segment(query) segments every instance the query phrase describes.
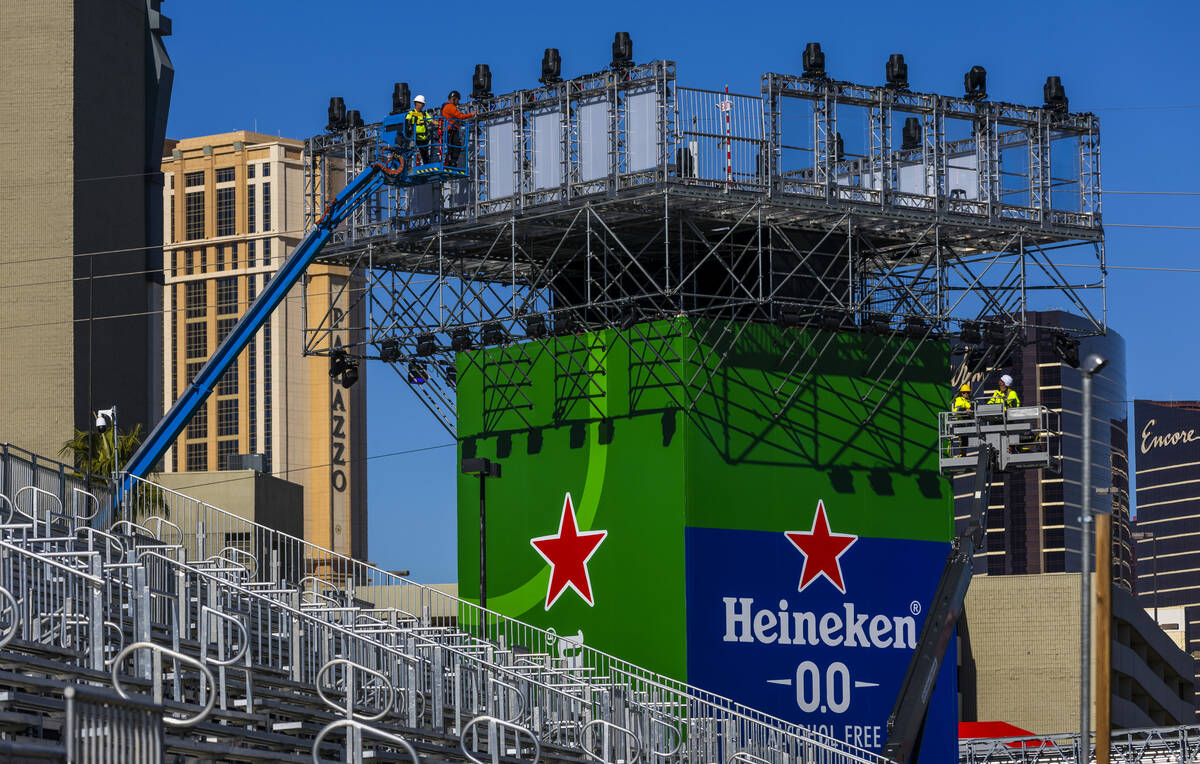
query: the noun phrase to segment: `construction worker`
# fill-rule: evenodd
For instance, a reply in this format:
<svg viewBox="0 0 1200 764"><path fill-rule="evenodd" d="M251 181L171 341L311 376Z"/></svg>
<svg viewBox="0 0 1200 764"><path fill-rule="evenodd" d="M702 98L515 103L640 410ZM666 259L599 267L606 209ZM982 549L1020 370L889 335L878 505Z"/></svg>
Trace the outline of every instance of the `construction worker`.
<svg viewBox="0 0 1200 764"><path fill-rule="evenodd" d="M991 404L1000 403L1004 404L1005 408L1012 408L1021 406L1020 400L1015 390L1010 389L1014 379L1009 374L1003 374L1000 378L997 389L993 393L988 402Z"/></svg>
<svg viewBox="0 0 1200 764"><path fill-rule="evenodd" d="M460 123L475 116L474 112L466 113L457 108L462 95L456 90L451 90L447 97L447 101L442 105L441 114L444 133L443 137L445 149L445 166L457 167L464 143L465 134L461 129Z"/></svg>
<svg viewBox="0 0 1200 764"><path fill-rule="evenodd" d="M408 138L414 142L419 152L423 163L428 163L430 159L430 143L432 136L432 126L433 118L424 112L425 104L425 96L418 94L413 100L413 108L405 115L405 131Z"/></svg>
<svg viewBox="0 0 1200 764"><path fill-rule="evenodd" d="M958 392L952 404L952 413L959 415L969 414L972 410L972 402L970 398L971 388L969 384L964 383L960 387Z"/></svg>

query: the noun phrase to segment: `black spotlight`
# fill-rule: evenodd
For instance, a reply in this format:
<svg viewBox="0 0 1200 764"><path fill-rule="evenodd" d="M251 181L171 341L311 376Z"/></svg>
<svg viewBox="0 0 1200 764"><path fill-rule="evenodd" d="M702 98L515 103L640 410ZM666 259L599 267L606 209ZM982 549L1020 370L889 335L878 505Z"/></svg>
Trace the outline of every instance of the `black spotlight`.
<svg viewBox="0 0 1200 764"><path fill-rule="evenodd" d="M964 76L964 87L965 93L964 98L971 100L982 100L987 98L986 85L986 71L983 66L975 65Z"/></svg>
<svg viewBox="0 0 1200 764"><path fill-rule="evenodd" d="M557 315L554 321L554 331L557 336L566 336L579 333L581 330L580 324L575 318L565 315Z"/></svg>
<svg viewBox="0 0 1200 764"><path fill-rule="evenodd" d="M414 361L409 364L407 380L410 384L419 385L425 384L428 380L428 374L424 363L418 361Z"/></svg>
<svg viewBox="0 0 1200 764"><path fill-rule="evenodd" d="M527 336L533 339L539 339L547 335L547 324L544 316L540 315L534 315L525 318L525 332Z"/></svg>
<svg viewBox="0 0 1200 764"><path fill-rule="evenodd" d="M837 311L829 310L821 312L819 323L821 328L828 331L836 331L842 328L844 320L844 314Z"/></svg>
<svg viewBox="0 0 1200 764"><path fill-rule="evenodd" d="M345 104L343 98L339 97L331 97L327 112L328 122L326 127L327 131L336 131L345 129L347 126L347 117Z"/></svg>
<svg viewBox="0 0 1200 764"><path fill-rule="evenodd" d="M886 334L892 331L889 314L885 313L873 312L868 315L864 324L864 329L877 334Z"/></svg>
<svg viewBox="0 0 1200 764"><path fill-rule="evenodd" d="M904 59L903 54L892 54L887 61L885 73L888 88L907 90L909 86L908 79L908 69Z"/></svg>
<svg viewBox="0 0 1200 764"><path fill-rule="evenodd" d="M392 98L392 108L391 113L392 115L408 112L411 102L411 93L408 83L404 82L394 83Z"/></svg>
<svg viewBox="0 0 1200 764"><path fill-rule="evenodd" d="M346 351L340 348L331 351L330 360L330 364L329 375L331 379L335 379L343 374L346 370L352 366Z"/></svg>
<svg viewBox="0 0 1200 764"><path fill-rule="evenodd" d="M364 123L359 110L349 110L347 113L347 127L351 129L359 128L363 127Z"/></svg>
<svg viewBox="0 0 1200 764"><path fill-rule="evenodd" d="M557 48L546 48L544 54L541 66L541 76L538 81L545 85L561 82L561 57Z"/></svg>
<svg viewBox="0 0 1200 764"><path fill-rule="evenodd" d="M960 338L964 343L979 345L983 340L978 322L965 322L961 323Z"/></svg>
<svg viewBox="0 0 1200 764"><path fill-rule="evenodd" d="M916 117L907 117L902 130L902 150L913 150L921 147L923 131L922 130L920 119Z"/></svg>
<svg viewBox="0 0 1200 764"><path fill-rule="evenodd" d="M471 98L475 100L490 98L492 95L491 91L492 79L490 68L487 64L476 64L472 80L472 88Z"/></svg>
<svg viewBox="0 0 1200 764"><path fill-rule="evenodd" d="M1055 356L1073 368L1079 368L1080 363L1079 348L1079 340L1071 337L1064 332L1054 332L1052 336L1052 349Z"/></svg>
<svg viewBox="0 0 1200 764"><path fill-rule="evenodd" d="M922 320L916 317L912 317L907 320L904 329L904 334L909 337L915 339L922 339L929 331L931 327Z"/></svg>
<svg viewBox="0 0 1200 764"><path fill-rule="evenodd" d="M612 47L612 52L613 56L611 66L615 70L629 68L633 66L633 49L631 37L628 32L620 32L615 35Z"/></svg>
<svg viewBox="0 0 1200 764"><path fill-rule="evenodd" d="M802 58L803 72L803 77L808 78L820 79L825 78L826 74L825 63L825 57L819 42L811 42L806 45Z"/></svg>
<svg viewBox="0 0 1200 764"><path fill-rule="evenodd" d="M416 355L421 356L426 356L431 355L436 352L437 348L435 335L429 333L424 333L417 336L416 349Z"/></svg>
<svg viewBox="0 0 1200 764"><path fill-rule="evenodd" d="M381 362L392 363L398 362L401 358L401 350L399 341L393 338L389 338L381 343L379 353Z"/></svg>
<svg viewBox="0 0 1200 764"><path fill-rule="evenodd" d="M1007 344L1007 336L1003 325L998 323L989 323L983 326L983 338L986 344L993 346L1002 346Z"/></svg>
<svg viewBox="0 0 1200 764"><path fill-rule="evenodd" d="M451 349L457 352L463 352L471 349L472 345L472 338L470 329L464 327L456 329L451 332Z"/></svg>
<svg viewBox="0 0 1200 764"><path fill-rule="evenodd" d="M351 365L342 375L341 384L344 388L348 389L354 385L359 379L359 368L355 365Z"/></svg>
<svg viewBox="0 0 1200 764"><path fill-rule="evenodd" d="M777 315L777 322L780 326L787 327L799 327L804 322L802 313L796 306L784 305L779 308Z"/></svg>
<svg viewBox="0 0 1200 764"><path fill-rule="evenodd" d="M1043 88L1045 107L1050 110L1063 113L1068 111L1069 102L1063 85L1059 76L1049 76L1046 81Z"/></svg>
<svg viewBox="0 0 1200 764"><path fill-rule="evenodd" d="M840 162L843 160L845 152L843 135L837 131L836 136L834 154L834 162Z"/></svg>
<svg viewBox="0 0 1200 764"><path fill-rule="evenodd" d="M455 389L457 384L457 369L455 364L449 364L444 367L444 375L446 383L451 389Z"/></svg>
<svg viewBox="0 0 1200 764"><path fill-rule="evenodd" d="M489 322L482 327L482 341L485 346L503 345L507 340L507 335L502 326L496 322Z"/></svg>

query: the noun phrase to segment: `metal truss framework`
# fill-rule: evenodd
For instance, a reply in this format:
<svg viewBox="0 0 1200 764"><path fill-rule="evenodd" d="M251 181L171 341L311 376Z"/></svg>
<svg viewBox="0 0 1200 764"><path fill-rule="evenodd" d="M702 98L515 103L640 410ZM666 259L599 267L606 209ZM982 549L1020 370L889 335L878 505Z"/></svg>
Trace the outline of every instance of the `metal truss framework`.
<svg viewBox="0 0 1200 764"><path fill-rule="evenodd" d="M657 62L621 72L606 72L474 104L480 116L470 141L471 182L407 190L388 188L343 226L323 254L323 260L351 265L368 285L348 300L367 309L363 340L347 349L361 358L386 358L407 380L415 367L413 390L453 433L455 349L505 345L526 362L488 367L500 406L518 411L530 402L524 388L533 356L550 352L562 377L584 392L608 351L605 342L624 342L641 365L689 411L708 386L702 375L720 367L720 350L753 323L845 331L899 332L909 339L872 361L862 400L868 420L900 381L922 342L951 335L965 321L991 325L990 353L968 354L958 374L977 373L1024 339L1030 310L1062 306L1090 319L1092 333L1104 332L1105 257L1100 219L1098 123L1090 116L772 74L764 76L762 98L675 87L673 63ZM316 215L343 177L351 177L380 151L378 124L306 141L306 214ZM787 382L777 393L782 413L831 345L833 332L789 332L772 351ZM331 331L344 329L344 315L305 316L306 353L327 353ZM894 125L920 125L920 140L893 141ZM844 137L856 121L862 128L859 142Z"/></svg>

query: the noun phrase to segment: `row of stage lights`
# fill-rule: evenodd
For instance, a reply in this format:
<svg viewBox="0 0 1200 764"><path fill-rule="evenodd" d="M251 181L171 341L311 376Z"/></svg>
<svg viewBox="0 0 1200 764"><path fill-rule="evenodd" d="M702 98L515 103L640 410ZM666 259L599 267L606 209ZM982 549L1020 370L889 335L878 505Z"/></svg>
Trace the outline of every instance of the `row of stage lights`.
<svg viewBox="0 0 1200 764"><path fill-rule="evenodd" d="M329 104L327 130L335 131L361 127L364 125L360 110L348 110L342 97L332 97ZM809 42L802 55L803 78L816 80L828 80L825 55L818 42ZM611 70L620 71L634 67L632 39L627 32L616 33L612 46ZM908 69L903 54L890 55L885 67L886 87L900 91L909 91ZM1069 109L1069 102L1059 76L1049 76L1043 86L1044 108L1065 114ZM964 74L964 98L973 101L987 100L986 83L987 71L977 64ZM558 48L546 48L542 59L540 83L549 85L561 82L562 60ZM476 101L491 98L492 75L488 64L477 64L473 73L471 98ZM408 111L411 103L411 91L407 82L394 83L392 98L392 114ZM919 121L909 117L904 127L904 148L916 148L920 141ZM911 133L915 126L915 138Z"/></svg>

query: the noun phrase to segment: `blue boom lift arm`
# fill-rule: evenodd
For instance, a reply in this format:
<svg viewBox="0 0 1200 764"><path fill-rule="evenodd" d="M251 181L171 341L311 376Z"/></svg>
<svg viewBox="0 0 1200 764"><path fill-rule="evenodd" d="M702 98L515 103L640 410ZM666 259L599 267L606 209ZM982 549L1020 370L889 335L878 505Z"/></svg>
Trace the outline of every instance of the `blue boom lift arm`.
<svg viewBox="0 0 1200 764"><path fill-rule="evenodd" d="M155 427L124 467L124 473L117 495L117 501L131 488L135 478L145 478L198 409L211 394L220 379L265 323L287 293L298 281L330 237L335 227L383 186L386 180L395 182L395 177L403 170L376 162L350 181L327 207L322 217L298 245L205 364L187 389Z"/></svg>

